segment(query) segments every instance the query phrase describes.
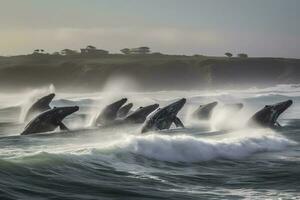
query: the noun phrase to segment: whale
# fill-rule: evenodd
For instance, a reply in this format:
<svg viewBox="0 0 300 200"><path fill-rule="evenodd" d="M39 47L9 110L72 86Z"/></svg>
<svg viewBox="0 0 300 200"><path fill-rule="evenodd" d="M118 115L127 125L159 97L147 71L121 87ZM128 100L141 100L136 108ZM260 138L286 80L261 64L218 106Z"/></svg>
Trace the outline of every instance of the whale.
<svg viewBox="0 0 300 200"><path fill-rule="evenodd" d="M119 100L110 104L105 107L104 108L100 113L95 122L96 127L97 126L102 125L108 125L112 123L116 120L117 116L118 113L120 108L126 103L127 99L128 98L123 98Z"/></svg>
<svg viewBox="0 0 300 200"><path fill-rule="evenodd" d="M59 127L62 130L69 130L64 124L62 121L64 118L79 110L79 106L70 106L68 107L55 107L40 114L29 122L25 128L21 135L27 135L40 133L52 131Z"/></svg>
<svg viewBox="0 0 300 200"><path fill-rule="evenodd" d="M229 103L231 104L227 104L223 105L222 109L224 109L228 110L232 112L237 112L241 110L241 108L242 110L244 106L243 103Z"/></svg>
<svg viewBox="0 0 300 200"><path fill-rule="evenodd" d="M255 113L249 120L247 124L251 127L256 126L272 128L280 128L281 126L277 121L280 115L286 110L293 104L293 101L292 100L288 100L286 101L281 102L271 105L267 105L263 108Z"/></svg>
<svg viewBox="0 0 300 200"><path fill-rule="evenodd" d="M145 133L151 131L162 130L169 129L173 123L178 127L184 127L183 123L181 121L177 116L178 112L182 109L186 102L186 98L183 98L179 100L164 107L159 109L149 116L149 117L145 122L142 128L141 133Z"/></svg>
<svg viewBox="0 0 300 200"><path fill-rule="evenodd" d="M117 126L123 125L138 124L143 124L147 118L148 115L154 111L159 107L159 104L151 104L153 105L143 106L145 107L140 107L131 113L127 116L123 118L118 118L111 122L107 124L99 126L97 127L105 127L105 128Z"/></svg>
<svg viewBox="0 0 300 200"><path fill-rule="evenodd" d="M25 117L25 120L28 121L38 114L50 109L51 109L50 105L49 105L52 101L55 96L55 94L53 93L51 93L37 100L28 110Z"/></svg>
<svg viewBox="0 0 300 200"><path fill-rule="evenodd" d="M193 112L192 116L197 119L204 120L209 120L211 118L212 114L212 113L214 109L218 104L218 102L212 102L210 103L201 105Z"/></svg>
<svg viewBox="0 0 300 200"><path fill-rule="evenodd" d="M121 107L117 113L117 118L123 118L127 116L133 106L133 104L131 103L129 103Z"/></svg>
<svg viewBox="0 0 300 200"><path fill-rule="evenodd" d="M136 110L127 116L124 120L125 123L131 123L140 124L144 123L148 115L154 111L159 107L159 104L151 104L153 105L144 106L146 107L141 107Z"/></svg>

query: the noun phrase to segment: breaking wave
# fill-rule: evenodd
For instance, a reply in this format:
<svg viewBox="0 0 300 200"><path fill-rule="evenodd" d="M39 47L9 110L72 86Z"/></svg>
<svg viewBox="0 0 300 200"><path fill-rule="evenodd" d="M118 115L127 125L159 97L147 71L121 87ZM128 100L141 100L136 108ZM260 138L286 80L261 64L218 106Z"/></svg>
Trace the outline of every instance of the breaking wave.
<svg viewBox="0 0 300 200"><path fill-rule="evenodd" d="M173 136L167 135L152 134L144 136L129 136L121 145L122 147L133 153L148 157L149 158L165 161L174 162L195 162L206 161L214 159L240 159L259 152L276 151L282 150L288 146L296 143L282 136L273 133L264 134L256 133L251 136L243 136L246 134L241 134L236 131L237 137L233 137L226 134L224 138L201 138L188 135L177 135ZM227 135L230 138L226 138Z"/></svg>

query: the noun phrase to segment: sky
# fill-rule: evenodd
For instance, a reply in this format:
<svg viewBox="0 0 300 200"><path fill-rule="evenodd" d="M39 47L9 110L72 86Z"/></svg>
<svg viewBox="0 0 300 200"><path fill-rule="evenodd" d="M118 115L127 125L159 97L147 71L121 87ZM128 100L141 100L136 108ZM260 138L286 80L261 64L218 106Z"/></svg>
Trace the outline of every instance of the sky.
<svg viewBox="0 0 300 200"><path fill-rule="evenodd" d="M196 54L222 56L225 52L240 53L246 53L250 56L267 57L279 57L300 58L300 0L0 0L0 55L30 54L34 49L43 49L50 53L67 48L78 50L83 47L90 45L116 53L121 49L142 46L149 46L153 52L160 52L168 54L179 54L192 55Z"/></svg>

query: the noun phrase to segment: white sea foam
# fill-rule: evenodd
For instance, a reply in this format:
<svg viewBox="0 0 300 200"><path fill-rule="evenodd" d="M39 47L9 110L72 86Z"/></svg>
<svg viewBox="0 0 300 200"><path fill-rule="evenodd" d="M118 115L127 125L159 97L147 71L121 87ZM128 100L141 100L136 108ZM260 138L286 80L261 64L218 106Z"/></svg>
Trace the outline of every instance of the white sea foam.
<svg viewBox="0 0 300 200"><path fill-rule="evenodd" d="M121 146L131 152L151 158L165 161L176 162L180 161L185 162L194 162L205 161L219 158L228 159L240 159L255 153L269 151L277 151L282 150L288 146L294 144L294 142L274 133L262 134L258 132L251 134L251 131L240 131L229 134L225 134L224 137L210 138L202 138L189 135L176 135L172 136L168 135L152 134L144 136L130 136L123 142Z"/></svg>

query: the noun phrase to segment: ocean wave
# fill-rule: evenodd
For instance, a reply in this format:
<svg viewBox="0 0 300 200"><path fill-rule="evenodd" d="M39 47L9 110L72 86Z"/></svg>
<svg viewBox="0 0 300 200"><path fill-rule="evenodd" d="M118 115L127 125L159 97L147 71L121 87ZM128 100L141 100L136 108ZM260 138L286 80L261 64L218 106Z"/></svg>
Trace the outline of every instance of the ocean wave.
<svg viewBox="0 0 300 200"><path fill-rule="evenodd" d="M300 98L300 96L292 96L279 94L273 93L269 93L264 94L257 94L254 96L244 98L247 100L255 100L262 99L266 101L277 101L284 100L292 98L294 100L299 100Z"/></svg>
<svg viewBox="0 0 300 200"><path fill-rule="evenodd" d="M273 151L280 151L291 145L295 145L295 142L283 136L268 129L254 129L252 130L241 130L228 133L212 134L210 137L208 133L204 136L178 132L174 133L154 133L146 135L140 135L123 133L112 135L84 136L72 139L68 138L62 139L57 138L51 140L52 142L36 139L37 141L27 141L36 143L33 147L21 148L14 149L8 148L4 148L1 157L11 160L25 160L40 157L50 157L44 154L53 155L83 157L87 156L98 157L102 157L108 155L124 155L135 154L150 159L154 159L162 161L177 162L198 162L219 159L242 159L255 153ZM36 144L39 140L40 144Z"/></svg>
<svg viewBox="0 0 300 200"><path fill-rule="evenodd" d="M75 100L61 99L53 100L52 104L56 106L75 106L73 105L82 106L86 106L93 105L95 102L95 100L88 98L86 99Z"/></svg>
<svg viewBox="0 0 300 200"><path fill-rule="evenodd" d="M188 135L179 135L173 136L167 135L151 134L144 136L130 136L123 142L122 147L133 153L145 156L149 158L165 161L174 162L194 162L207 161L220 158L221 159L240 159L255 153L270 151L279 151L284 149L288 146L294 144L294 142L282 136L275 134L262 135L256 134L253 136L232 138L214 139L201 138Z"/></svg>

